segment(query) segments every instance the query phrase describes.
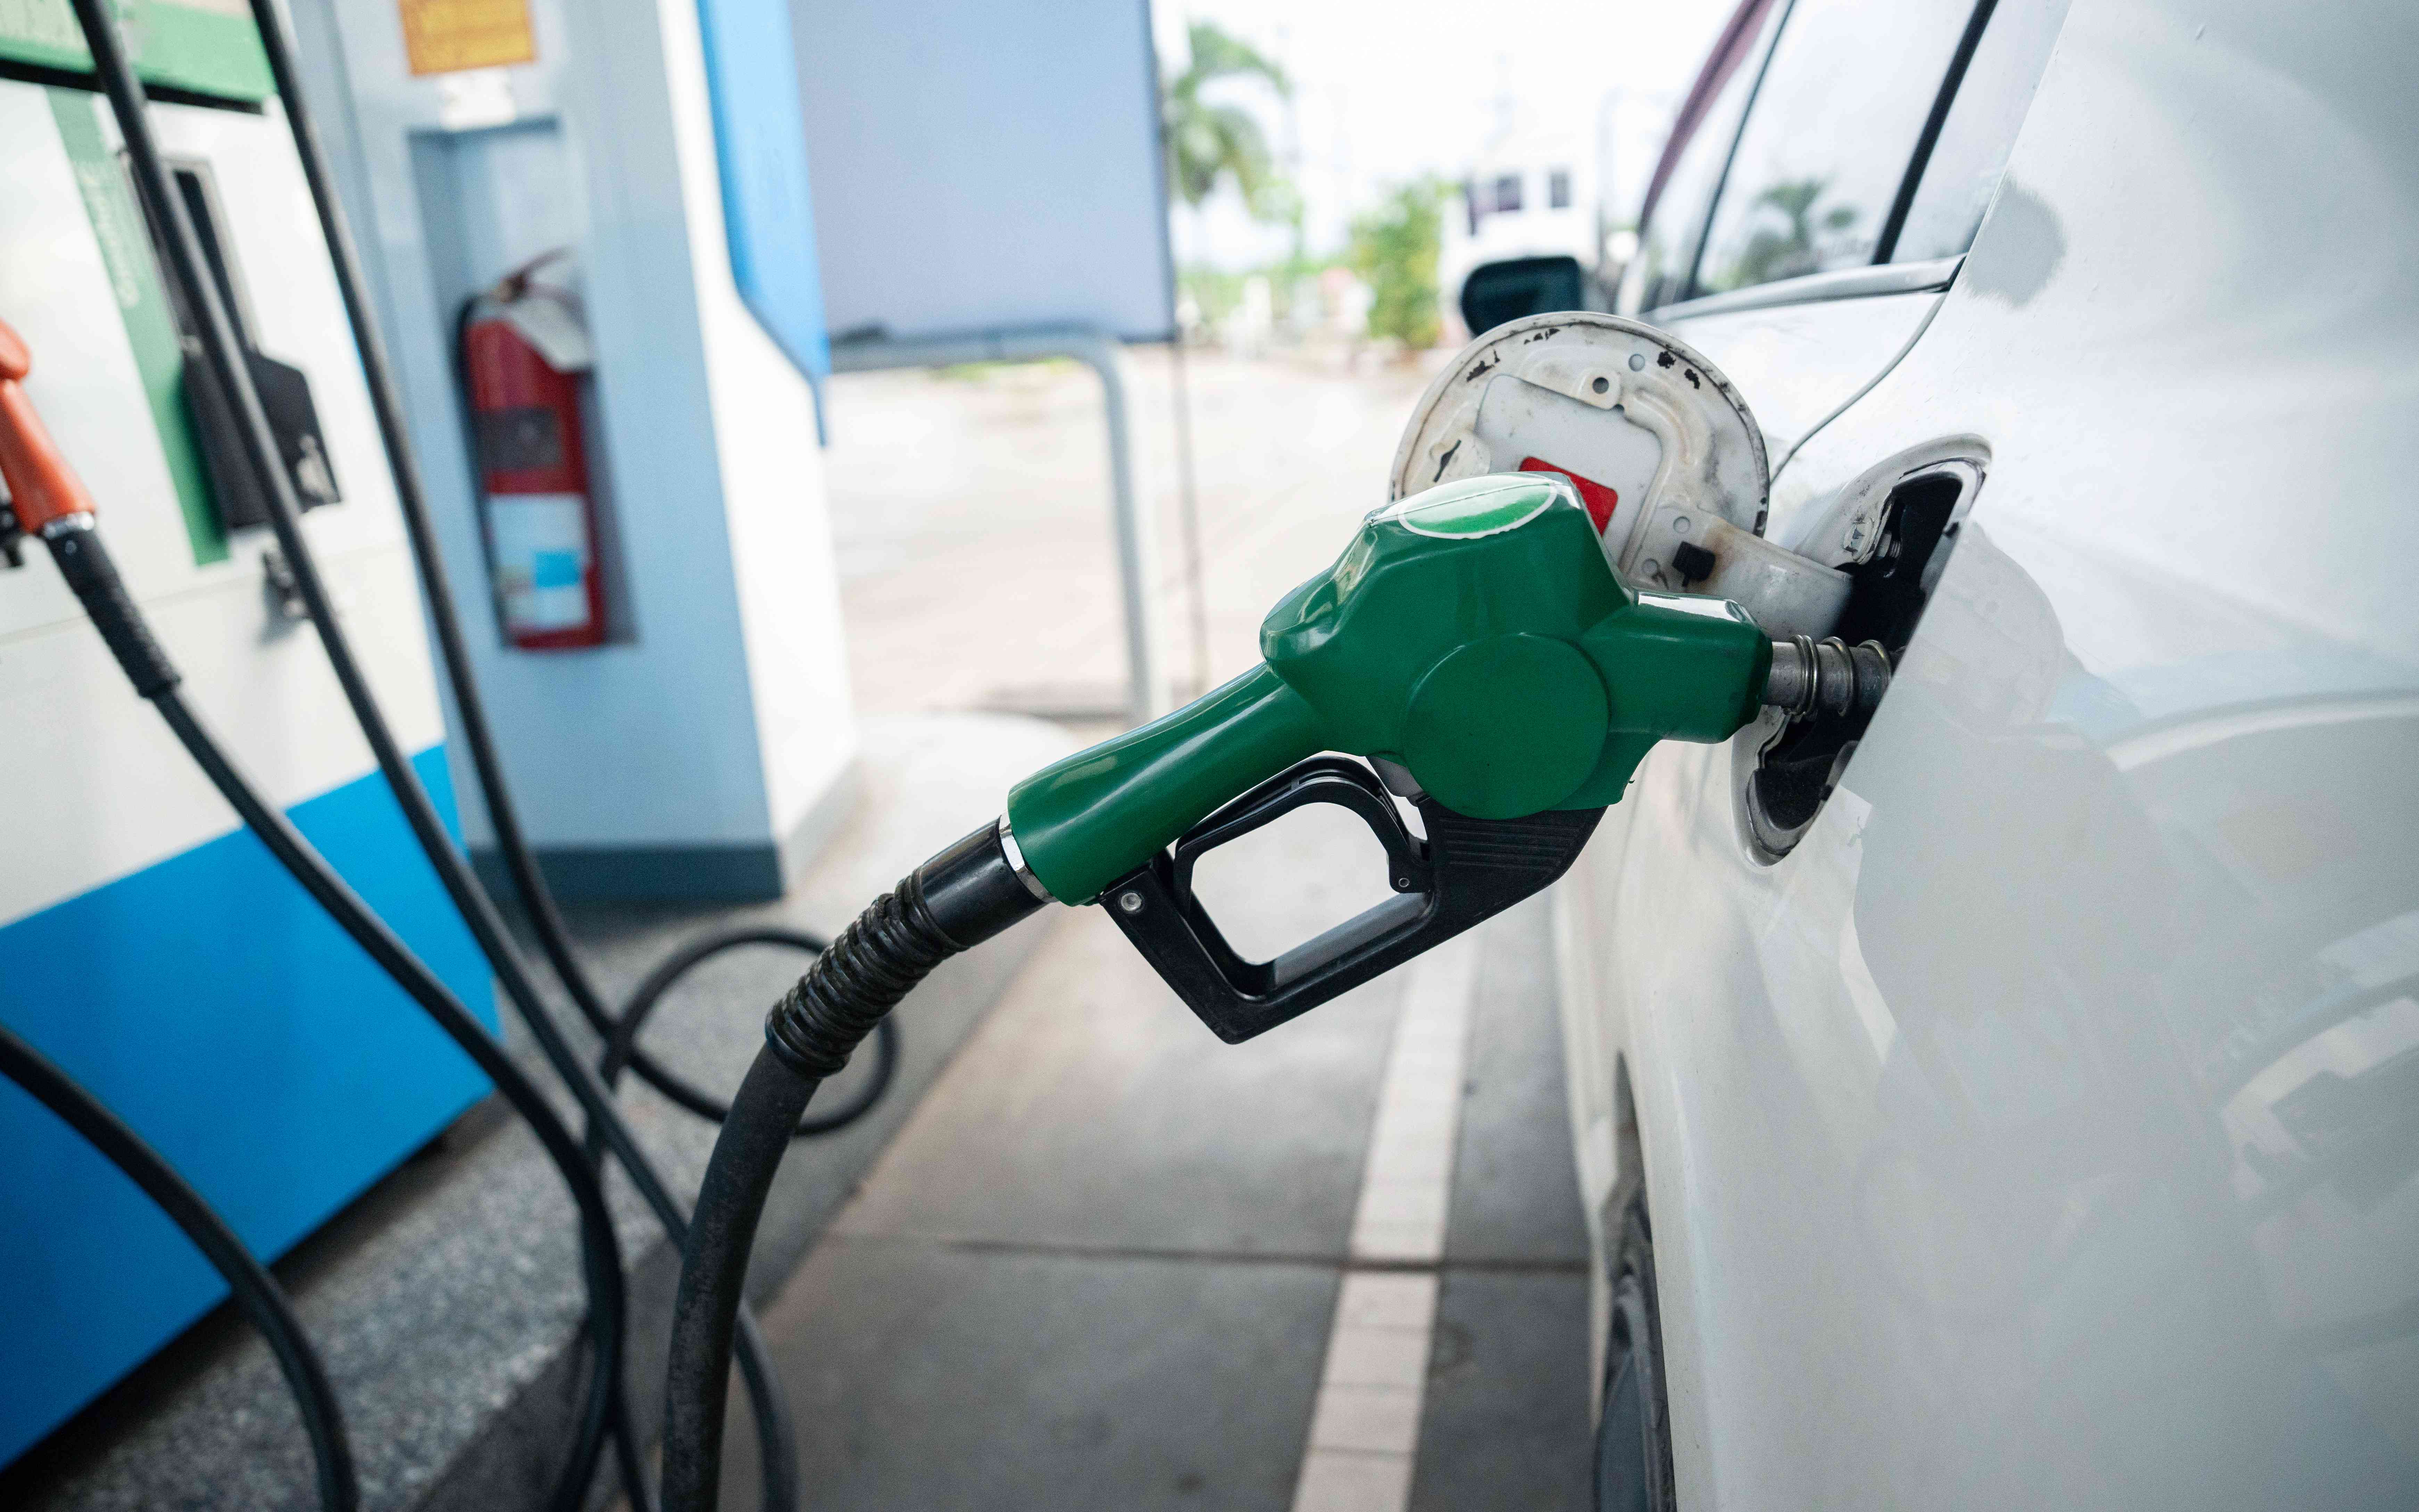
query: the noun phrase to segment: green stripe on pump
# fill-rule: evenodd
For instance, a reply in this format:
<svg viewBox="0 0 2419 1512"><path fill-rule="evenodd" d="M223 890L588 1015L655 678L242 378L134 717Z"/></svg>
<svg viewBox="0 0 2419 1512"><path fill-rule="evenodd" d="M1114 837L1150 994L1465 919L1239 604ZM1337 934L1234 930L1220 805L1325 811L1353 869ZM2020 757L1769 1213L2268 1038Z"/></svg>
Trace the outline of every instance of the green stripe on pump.
<svg viewBox="0 0 2419 1512"><path fill-rule="evenodd" d="M123 168L100 132L99 97L73 89L51 88L46 93L104 264L177 499L196 566L224 561L230 556L184 396L184 355L146 228Z"/></svg>
<svg viewBox="0 0 2419 1512"><path fill-rule="evenodd" d="M117 0L116 6L138 75L148 85L252 104L274 95L273 81L247 7L241 0ZM87 74L93 66L69 0L0 0L0 59Z"/></svg>
<svg viewBox="0 0 2419 1512"><path fill-rule="evenodd" d="M91 59L68 0L0 0L0 57L42 67L89 71Z"/></svg>

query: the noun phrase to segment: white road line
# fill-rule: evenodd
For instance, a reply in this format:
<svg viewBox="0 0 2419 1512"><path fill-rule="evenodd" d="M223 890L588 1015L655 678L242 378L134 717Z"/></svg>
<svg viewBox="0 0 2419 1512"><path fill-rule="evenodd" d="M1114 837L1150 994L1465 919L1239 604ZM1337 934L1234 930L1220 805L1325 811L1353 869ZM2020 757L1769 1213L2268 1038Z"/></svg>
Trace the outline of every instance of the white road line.
<svg viewBox="0 0 2419 1512"><path fill-rule="evenodd" d="M1474 930L1435 949L1411 964L1381 1090L1342 1282L1293 1506L1295 1512L1401 1512L1409 1499L1439 1285L1435 1268L1442 1254L1481 932ZM1388 1269L1368 1269L1351 1262L1378 1262Z"/></svg>

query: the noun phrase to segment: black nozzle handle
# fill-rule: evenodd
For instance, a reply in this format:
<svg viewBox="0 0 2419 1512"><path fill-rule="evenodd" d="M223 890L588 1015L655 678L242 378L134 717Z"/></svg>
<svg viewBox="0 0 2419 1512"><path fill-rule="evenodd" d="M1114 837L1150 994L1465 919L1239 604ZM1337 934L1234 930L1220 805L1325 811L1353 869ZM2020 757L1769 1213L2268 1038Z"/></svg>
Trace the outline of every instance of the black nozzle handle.
<svg viewBox="0 0 2419 1512"><path fill-rule="evenodd" d="M1423 795L1413 800L1426 833L1425 841L1408 834L1382 785L1365 767L1337 756L1308 758L1212 814L1163 853L1104 888L1099 901L1152 967L1223 1041L1240 1042L1301 1014L1458 934L1544 888L1568 870L1601 817L1602 809L1553 810L1512 820L1472 820ZM1386 851L1395 896L1270 962L1246 962L1229 945L1192 890L1191 875L1196 857L1309 802L1332 802L1361 815Z"/></svg>

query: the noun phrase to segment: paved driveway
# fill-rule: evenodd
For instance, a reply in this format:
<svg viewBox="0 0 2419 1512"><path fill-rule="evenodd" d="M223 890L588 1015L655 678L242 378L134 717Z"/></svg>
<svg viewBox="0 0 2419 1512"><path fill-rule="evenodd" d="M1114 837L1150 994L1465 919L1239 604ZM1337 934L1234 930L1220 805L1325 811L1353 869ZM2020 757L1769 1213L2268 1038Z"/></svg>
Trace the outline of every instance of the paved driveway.
<svg viewBox="0 0 2419 1512"><path fill-rule="evenodd" d="M1098 382L1086 368L1065 363L925 373L844 375L832 379L827 471L856 701L871 713L995 707L1051 713L1117 708L1127 676L1110 532L1109 486ZM1401 425L1429 376L1423 363L1373 364L1348 371L1336 356L1247 362L1199 352L1189 358L1213 684L1256 661L1257 623L1284 592L1335 558L1362 515L1379 503ZM1161 626L1170 677L1190 683L1198 644L1184 580L1170 366L1164 348L1137 348L1127 358L1138 480L1158 529Z"/></svg>

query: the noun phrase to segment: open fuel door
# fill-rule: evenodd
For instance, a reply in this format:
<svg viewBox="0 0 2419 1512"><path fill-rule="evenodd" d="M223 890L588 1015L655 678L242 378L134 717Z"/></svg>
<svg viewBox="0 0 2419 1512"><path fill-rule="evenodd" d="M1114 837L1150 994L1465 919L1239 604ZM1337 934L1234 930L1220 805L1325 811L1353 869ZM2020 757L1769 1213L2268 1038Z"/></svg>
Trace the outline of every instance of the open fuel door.
<svg viewBox="0 0 2419 1512"><path fill-rule="evenodd" d="M1502 327L1469 346L1425 392L1397 448L1389 496L1397 500L1444 482L1492 472L1534 471L1563 476L1579 489L1614 568L1638 590L1713 595L1738 603L1772 636L1827 635L1845 603L1851 582L1844 574L1778 548L1762 538L1768 491L1767 459L1761 431L1737 391L1694 350L1655 327L1610 314L1568 312L1529 317Z"/></svg>

